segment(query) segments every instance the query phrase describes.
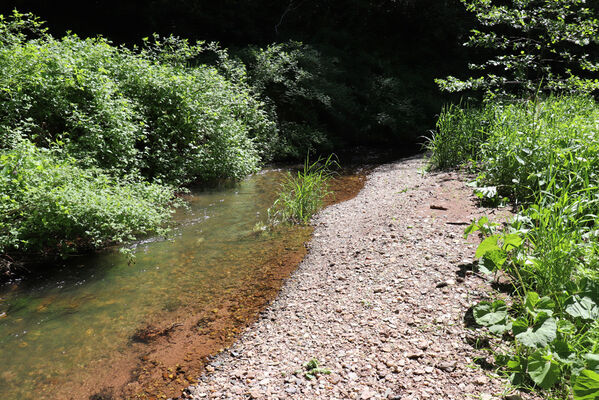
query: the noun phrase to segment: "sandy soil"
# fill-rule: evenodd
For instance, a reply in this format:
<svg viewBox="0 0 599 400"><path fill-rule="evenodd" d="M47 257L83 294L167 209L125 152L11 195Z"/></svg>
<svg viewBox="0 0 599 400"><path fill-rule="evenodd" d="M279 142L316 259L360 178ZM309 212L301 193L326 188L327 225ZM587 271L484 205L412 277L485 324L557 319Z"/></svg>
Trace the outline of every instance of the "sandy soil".
<svg viewBox="0 0 599 400"><path fill-rule="evenodd" d="M261 314L257 321L246 330L234 345L213 358L196 385L185 390L182 398L271 399L499 399L506 395L505 382L496 376L485 361L486 353L476 348L484 344L479 332L469 327L468 310L479 300L487 298L492 290L487 280L472 271L476 238L465 241L462 236L464 228L472 219L495 211L477 207L470 188L465 185L465 177L455 173L423 173L424 159L417 157L378 167L370 173L364 189L353 199L327 208L314 219L315 230L307 256L287 281L279 295ZM309 380L305 377L303 364L314 358L332 373ZM512 393L508 398L520 398Z"/></svg>

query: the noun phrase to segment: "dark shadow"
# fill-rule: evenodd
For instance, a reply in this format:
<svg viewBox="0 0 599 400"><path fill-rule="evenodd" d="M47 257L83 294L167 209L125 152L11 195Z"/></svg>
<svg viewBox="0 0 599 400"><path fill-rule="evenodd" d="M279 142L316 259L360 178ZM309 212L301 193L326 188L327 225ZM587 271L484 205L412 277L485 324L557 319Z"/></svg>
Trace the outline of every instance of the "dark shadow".
<svg viewBox="0 0 599 400"><path fill-rule="evenodd" d="M473 315L473 310L474 306L471 306L466 312L464 315L463 320L465 327L470 328L477 328L478 326Z"/></svg>
<svg viewBox="0 0 599 400"><path fill-rule="evenodd" d="M465 340L468 345L477 350L485 349L490 347L490 343L488 337L485 335L478 335L477 334L470 336L466 336Z"/></svg>
<svg viewBox="0 0 599 400"><path fill-rule="evenodd" d="M89 397L89 400L112 400L114 399L113 394L113 392L111 388L104 388L99 392L94 394Z"/></svg>
<svg viewBox="0 0 599 400"><path fill-rule="evenodd" d="M493 371L497 368L493 364L488 362L486 358L480 357L474 357L473 362L484 370L489 371Z"/></svg>
<svg viewBox="0 0 599 400"><path fill-rule="evenodd" d="M500 282L495 280L490 284L493 289L505 294L512 295L516 293L516 290L514 286L511 282Z"/></svg>
<svg viewBox="0 0 599 400"><path fill-rule="evenodd" d="M456 275L461 278L465 278L468 272L473 272L477 271L477 265L476 261L471 263L463 264L459 264L458 266L459 270L457 272L456 270Z"/></svg>

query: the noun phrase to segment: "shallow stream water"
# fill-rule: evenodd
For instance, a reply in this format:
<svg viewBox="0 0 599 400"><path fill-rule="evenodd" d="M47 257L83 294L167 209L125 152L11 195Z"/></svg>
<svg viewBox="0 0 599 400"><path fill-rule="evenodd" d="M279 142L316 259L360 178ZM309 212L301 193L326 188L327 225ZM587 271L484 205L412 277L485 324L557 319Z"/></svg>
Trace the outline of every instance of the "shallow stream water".
<svg viewBox="0 0 599 400"><path fill-rule="evenodd" d="M282 172L271 170L253 176L236 185L226 188L193 191L188 197L190 210L176 213L177 226L171 239L151 239L138 243L133 248L137 261L129 266L126 257L114 251L73 259L63 265L49 265L21 280L0 287L0 392L2 400L29 399L90 398L77 395L67 395L73 383L90 381L89 390L96 390L93 381L97 374L93 371L110 369L111 359L122 357L133 348L136 332L159 321L168 313L201 311L227 301L228 297L245 293L253 284L258 292L264 276L256 273L256 269L277 252L302 245L309 235L307 230L282 229L270 234L255 233L255 224L266 220L266 210L273 202Z"/></svg>

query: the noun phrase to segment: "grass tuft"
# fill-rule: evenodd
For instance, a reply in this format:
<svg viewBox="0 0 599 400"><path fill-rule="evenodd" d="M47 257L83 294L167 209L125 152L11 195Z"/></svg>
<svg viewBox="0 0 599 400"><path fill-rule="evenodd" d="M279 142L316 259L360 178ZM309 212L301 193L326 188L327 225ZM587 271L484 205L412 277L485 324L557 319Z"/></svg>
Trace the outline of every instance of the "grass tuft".
<svg viewBox="0 0 599 400"><path fill-rule="evenodd" d="M309 158L306 159L302 170L298 171L296 175L289 173L282 184L280 194L269 211L270 218L273 223L284 222L288 222L300 224L306 224L310 219L322 206L324 197L329 193L329 181L333 175L332 168L338 167L338 163L331 154L326 160L318 159L315 163L310 163Z"/></svg>

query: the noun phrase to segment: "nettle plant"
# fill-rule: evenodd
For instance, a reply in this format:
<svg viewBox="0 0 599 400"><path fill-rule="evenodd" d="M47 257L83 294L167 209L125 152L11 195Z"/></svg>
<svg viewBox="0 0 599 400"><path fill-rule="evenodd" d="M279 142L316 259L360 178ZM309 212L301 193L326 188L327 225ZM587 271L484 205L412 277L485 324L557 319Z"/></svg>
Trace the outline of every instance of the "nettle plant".
<svg viewBox="0 0 599 400"><path fill-rule="evenodd" d="M480 48L490 57L483 62L470 64L469 67L477 76L461 79L451 76L436 81L443 90L454 92L472 89L485 91L498 94L529 94L539 91L588 93L599 89L599 80L591 74L599 70L599 64L596 59L599 39L599 23L593 10L585 5L585 0L511 0L507 1L487 0L461 0L469 12L474 13L479 23L477 28L471 30L471 35L464 46ZM595 60L591 55L594 51Z"/></svg>

